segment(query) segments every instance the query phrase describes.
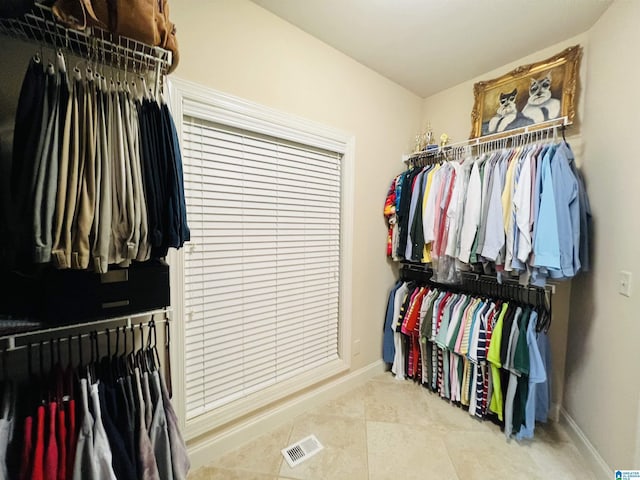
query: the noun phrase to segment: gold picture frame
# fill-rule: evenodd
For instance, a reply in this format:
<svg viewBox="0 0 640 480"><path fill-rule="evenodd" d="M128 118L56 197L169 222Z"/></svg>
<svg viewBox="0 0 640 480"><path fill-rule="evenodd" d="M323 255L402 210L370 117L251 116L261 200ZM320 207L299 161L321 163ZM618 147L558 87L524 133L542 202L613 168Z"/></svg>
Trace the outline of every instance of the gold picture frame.
<svg viewBox="0 0 640 480"><path fill-rule="evenodd" d="M540 62L522 66L496 79L477 82L474 86L474 106L471 113L472 127L470 139L488 135L497 136L504 132L510 132L532 126L543 122L547 124L553 120L565 118L569 124L574 122L577 82L582 49L579 44L568 48L556 55Z"/></svg>

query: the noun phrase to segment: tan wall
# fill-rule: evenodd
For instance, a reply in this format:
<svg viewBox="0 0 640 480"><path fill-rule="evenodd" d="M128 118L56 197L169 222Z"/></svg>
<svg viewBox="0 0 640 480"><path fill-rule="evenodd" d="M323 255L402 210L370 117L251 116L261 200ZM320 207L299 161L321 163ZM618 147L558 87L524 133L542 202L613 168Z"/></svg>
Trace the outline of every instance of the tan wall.
<svg viewBox="0 0 640 480"><path fill-rule="evenodd" d="M567 352L565 407L610 467L624 469L640 468L640 458L633 458L638 438L637 423L640 377L635 371L640 362L640 323L637 318L640 307L637 277L632 298L626 298L617 293L618 271L640 272L640 257L637 252L640 224L637 213L640 203L639 173L640 145L638 134L640 115L640 95L636 87L640 84L640 64L637 57L640 44L640 1L615 1L590 31L583 128L584 146L584 168L593 214L595 229L592 273L574 280L571 302L570 331Z"/></svg>
<svg viewBox="0 0 640 480"><path fill-rule="evenodd" d="M437 140L444 131L450 136L452 142L459 142L468 138L471 130L471 111L474 103L473 86L477 81L496 78L522 65L544 60L569 46L580 44L587 51L587 34L582 34L568 40L534 53L516 61L427 98L424 101L422 127L430 123ZM568 331L571 284L567 282L558 285L553 305L553 320L549 335L552 349L552 402L555 407L561 406L563 400L566 346ZM584 110L584 81L587 59L585 53L581 66L581 86L578 97L577 116L576 125L572 127L569 138L580 164L582 150L580 132L580 123ZM557 409L551 413L557 414Z"/></svg>
<svg viewBox="0 0 640 480"><path fill-rule="evenodd" d="M401 166L400 157L410 146L412 133L419 124L421 105L418 97L256 5L246 0L218 0L214 2L185 0L172 4L172 17L178 26L182 58L175 76L192 81L354 134L356 139L355 170L355 188L352 339L361 339L361 354L353 359L354 369L378 360L381 354L381 332L387 291L393 283L393 278L384 256L386 236L382 209L388 185Z"/></svg>

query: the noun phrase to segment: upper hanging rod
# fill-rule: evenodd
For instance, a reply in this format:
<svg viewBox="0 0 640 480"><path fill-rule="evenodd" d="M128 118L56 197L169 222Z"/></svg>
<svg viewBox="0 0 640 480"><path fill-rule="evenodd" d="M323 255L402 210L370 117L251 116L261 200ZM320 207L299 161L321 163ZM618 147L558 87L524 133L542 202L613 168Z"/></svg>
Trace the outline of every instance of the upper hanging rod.
<svg viewBox="0 0 640 480"><path fill-rule="evenodd" d="M419 152L407 156L402 160L407 164L424 158L428 158L468 147L476 147L487 144L503 142L508 142L514 139L518 139L523 138L533 133L546 132L570 125L569 118L565 116L542 122L517 129L515 133L501 132L446 145L433 150Z"/></svg>
<svg viewBox="0 0 640 480"><path fill-rule="evenodd" d="M166 74L171 64L171 52L158 47L151 46L126 37L119 36L98 28L90 27L83 31L67 28L56 20L51 9L36 2L33 9L22 17L11 19L0 19L0 34L46 46L56 49L61 49L90 61L117 68L140 72L153 71Z"/></svg>

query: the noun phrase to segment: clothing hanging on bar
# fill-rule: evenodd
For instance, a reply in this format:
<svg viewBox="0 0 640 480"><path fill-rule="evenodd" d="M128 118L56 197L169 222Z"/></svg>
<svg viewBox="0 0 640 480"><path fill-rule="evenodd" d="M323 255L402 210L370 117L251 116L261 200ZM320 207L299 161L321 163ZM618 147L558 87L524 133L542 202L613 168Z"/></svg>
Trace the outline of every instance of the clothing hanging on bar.
<svg viewBox="0 0 640 480"><path fill-rule="evenodd" d="M0 479L17 478L21 480L48 479L90 480L95 479L136 480L140 479L185 480L191 465L161 369L155 338L155 322L148 323L146 341L140 324L137 344L134 329L117 328L115 348L111 349L113 332L107 330L107 352L101 357L97 331L89 334L89 345L80 337L68 339L67 366L63 365L60 339L48 342L51 359L43 358L44 344L28 347L29 383L19 387L5 375L0 414ZM91 359L87 364L83 360L83 344ZM36 358L40 366L34 368Z"/></svg>
<svg viewBox="0 0 640 480"><path fill-rule="evenodd" d="M106 272L109 265L128 266L131 262L165 257L169 247L179 248L191 237L186 219L181 153L176 129L167 105L152 98L145 86L137 87L124 79L109 79L91 68L67 70L63 53L57 52L55 64L46 65L37 55L30 61L22 86L16 115L11 174L11 220L12 244L4 260L18 267L51 262L57 268L90 269L100 273Z"/></svg>
<svg viewBox="0 0 640 480"><path fill-rule="evenodd" d="M556 143L533 143L474 155L468 154L459 160L410 168L393 179L385 201L384 212L388 225L387 255L395 260L432 264L438 282L459 283L461 271L495 273L500 280L504 275L518 277L521 283L543 286L549 278L554 280L571 278L580 271L589 269L590 208L583 178L576 166L573 153L567 141Z"/></svg>
<svg viewBox="0 0 640 480"><path fill-rule="evenodd" d="M396 378L402 380L410 378L444 398L468 410L470 415L480 419L489 418L501 425L507 438L525 439L534 437L535 421L547 421L550 402L550 381L551 375L550 346L546 331L550 315L541 291L537 292L533 300L528 293L521 298L473 293L428 282L430 281L399 280L390 291L384 325L383 360L390 365Z"/></svg>

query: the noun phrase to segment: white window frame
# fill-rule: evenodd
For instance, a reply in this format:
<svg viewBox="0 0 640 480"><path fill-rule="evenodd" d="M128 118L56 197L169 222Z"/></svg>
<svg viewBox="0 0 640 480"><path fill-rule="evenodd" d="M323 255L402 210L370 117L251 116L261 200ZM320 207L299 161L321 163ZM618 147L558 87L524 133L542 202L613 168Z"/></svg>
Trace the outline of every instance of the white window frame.
<svg viewBox="0 0 640 480"><path fill-rule="evenodd" d="M339 319L338 359L279 384L186 421L184 298L184 250L172 250L167 258L170 264L171 298L174 319L171 323L171 351L173 400L186 440L193 439L245 415L349 370L351 365L352 282L355 136L305 119L288 114L181 79L173 78L169 82L170 105L178 134L182 139L183 116L191 116L217 123L335 152L342 154L341 177L341 204ZM189 249L188 242L184 248Z"/></svg>

